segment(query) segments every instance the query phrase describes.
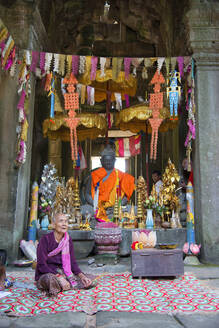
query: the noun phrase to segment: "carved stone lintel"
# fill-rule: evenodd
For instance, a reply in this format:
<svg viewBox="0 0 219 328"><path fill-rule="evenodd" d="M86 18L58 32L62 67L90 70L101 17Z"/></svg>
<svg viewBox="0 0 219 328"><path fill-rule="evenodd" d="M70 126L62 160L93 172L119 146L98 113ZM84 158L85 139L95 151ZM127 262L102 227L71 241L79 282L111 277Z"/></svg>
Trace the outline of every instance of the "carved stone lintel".
<svg viewBox="0 0 219 328"><path fill-rule="evenodd" d="M193 55L194 60L195 58L196 66L198 67L202 70L203 70L205 66L207 70L218 70L219 68L219 53L205 52L195 52Z"/></svg>
<svg viewBox="0 0 219 328"><path fill-rule="evenodd" d="M219 50L219 3L212 3L207 1L201 2L196 0L192 0L191 3L192 3L190 11L187 14L188 23L190 27L190 34L189 36L191 47L194 53L202 52L207 54L211 53L216 54Z"/></svg>

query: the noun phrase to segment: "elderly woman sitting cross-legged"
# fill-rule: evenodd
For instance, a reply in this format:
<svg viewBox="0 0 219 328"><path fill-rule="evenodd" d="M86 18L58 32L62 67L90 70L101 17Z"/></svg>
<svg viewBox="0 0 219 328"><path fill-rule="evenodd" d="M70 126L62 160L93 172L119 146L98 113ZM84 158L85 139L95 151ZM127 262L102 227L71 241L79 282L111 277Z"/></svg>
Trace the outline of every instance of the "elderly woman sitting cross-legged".
<svg viewBox="0 0 219 328"><path fill-rule="evenodd" d="M35 275L35 279L37 282L37 287L42 291L46 292L47 295L51 296L55 296L62 291L77 287L77 279L74 278L74 274L79 277L84 287L89 287L92 283L90 279L83 274L77 264L74 253L73 243L67 232L68 228L68 220L67 215L60 213L56 213L53 217L53 225L54 231L42 236L37 248L37 265Z"/></svg>

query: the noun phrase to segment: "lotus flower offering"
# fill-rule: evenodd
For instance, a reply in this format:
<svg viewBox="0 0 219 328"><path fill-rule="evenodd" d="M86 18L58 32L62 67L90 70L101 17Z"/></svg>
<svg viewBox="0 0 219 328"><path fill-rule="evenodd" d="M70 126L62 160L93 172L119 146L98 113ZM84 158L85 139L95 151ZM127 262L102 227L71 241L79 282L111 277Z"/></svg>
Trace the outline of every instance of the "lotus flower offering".
<svg viewBox="0 0 219 328"><path fill-rule="evenodd" d="M145 230L141 230L139 231L133 231L132 234L132 244L131 248L134 250L146 248L154 248L156 245L157 240L156 233L155 231Z"/></svg>

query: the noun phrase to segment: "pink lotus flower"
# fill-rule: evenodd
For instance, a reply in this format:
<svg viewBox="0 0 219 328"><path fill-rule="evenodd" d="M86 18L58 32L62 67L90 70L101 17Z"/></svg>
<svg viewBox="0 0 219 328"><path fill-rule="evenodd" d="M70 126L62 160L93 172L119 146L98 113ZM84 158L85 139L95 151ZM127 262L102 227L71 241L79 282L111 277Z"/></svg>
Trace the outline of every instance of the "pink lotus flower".
<svg viewBox="0 0 219 328"><path fill-rule="evenodd" d="M191 252L195 255L199 254L201 245L193 244L193 242L190 246L190 248Z"/></svg>
<svg viewBox="0 0 219 328"><path fill-rule="evenodd" d="M193 255L197 255L199 254L201 245L199 245L191 243L190 246L188 242L184 244L183 248L183 252L186 254L192 253Z"/></svg>
<svg viewBox="0 0 219 328"><path fill-rule="evenodd" d="M186 254L188 254L189 250L189 243L188 242L184 244L183 248L183 252Z"/></svg>

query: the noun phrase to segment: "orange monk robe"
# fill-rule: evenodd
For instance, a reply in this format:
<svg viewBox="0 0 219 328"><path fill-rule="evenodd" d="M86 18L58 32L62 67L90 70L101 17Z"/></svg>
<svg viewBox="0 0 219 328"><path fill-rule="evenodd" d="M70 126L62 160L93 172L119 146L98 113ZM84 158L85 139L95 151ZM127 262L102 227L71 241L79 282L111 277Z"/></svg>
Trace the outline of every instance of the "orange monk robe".
<svg viewBox="0 0 219 328"><path fill-rule="evenodd" d="M119 185L121 189L121 197L122 199L125 194L128 200L129 200L135 188L134 181L134 177L129 174L125 173L122 172L116 169L113 170L107 179L103 182L104 177L107 176L107 171L103 168L99 168L91 173L92 180L91 189L92 198L94 199L95 189L95 187L99 181L99 196L98 203L104 203L105 208L109 207L114 206L116 197L117 179L117 175L119 179Z"/></svg>

